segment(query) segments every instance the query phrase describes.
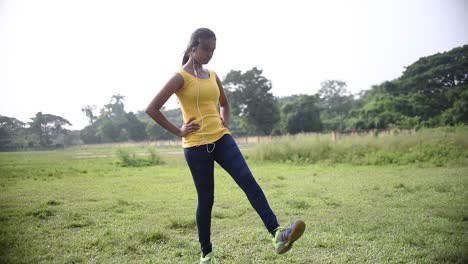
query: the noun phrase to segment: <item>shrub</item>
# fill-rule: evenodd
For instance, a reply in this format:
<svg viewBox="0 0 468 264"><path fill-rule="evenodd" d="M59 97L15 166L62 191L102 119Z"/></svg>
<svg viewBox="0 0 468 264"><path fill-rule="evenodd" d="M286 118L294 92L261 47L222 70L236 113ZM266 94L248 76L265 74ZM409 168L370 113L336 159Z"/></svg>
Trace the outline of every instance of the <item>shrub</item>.
<svg viewBox="0 0 468 264"><path fill-rule="evenodd" d="M130 154L127 150L123 149L118 149L117 152L117 157L120 159L115 163L118 165L124 167L139 167L159 165L164 164L164 162L154 149L150 148L146 148L149 153L149 157L137 157L135 153Z"/></svg>

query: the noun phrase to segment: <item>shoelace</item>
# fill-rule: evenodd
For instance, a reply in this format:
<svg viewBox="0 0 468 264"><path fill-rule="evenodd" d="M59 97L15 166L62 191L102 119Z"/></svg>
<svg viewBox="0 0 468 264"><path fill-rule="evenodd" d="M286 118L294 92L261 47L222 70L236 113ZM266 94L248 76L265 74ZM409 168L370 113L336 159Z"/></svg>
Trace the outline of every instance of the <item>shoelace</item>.
<svg viewBox="0 0 468 264"><path fill-rule="evenodd" d="M278 233L279 231L277 238L276 236L276 241L275 241L276 243L285 241L287 240L288 230L291 228L289 227L279 227L277 230ZM283 231L287 231L283 233L282 233Z"/></svg>

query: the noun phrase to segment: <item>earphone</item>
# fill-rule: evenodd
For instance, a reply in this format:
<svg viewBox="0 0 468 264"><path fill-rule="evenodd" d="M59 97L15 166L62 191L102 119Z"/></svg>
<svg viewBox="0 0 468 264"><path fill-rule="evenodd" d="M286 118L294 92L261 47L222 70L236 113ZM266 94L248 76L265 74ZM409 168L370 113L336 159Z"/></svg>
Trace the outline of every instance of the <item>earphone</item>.
<svg viewBox="0 0 468 264"><path fill-rule="evenodd" d="M207 143L203 130L204 126L204 117L205 117L202 113L200 109L199 101L200 93L200 83L198 79L198 73L195 67L195 59L192 57L193 62L192 63L193 70L196 78L195 77L197 84L197 101L196 99L197 107L198 111L201 117L201 123L200 132L202 136L202 143L206 143L206 148L208 153L212 153L214 150L216 146L216 144L214 143ZM211 144L213 144L213 147L210 151L209 146ZM195 48L192 48L192 52L195 51Z"/></svg>

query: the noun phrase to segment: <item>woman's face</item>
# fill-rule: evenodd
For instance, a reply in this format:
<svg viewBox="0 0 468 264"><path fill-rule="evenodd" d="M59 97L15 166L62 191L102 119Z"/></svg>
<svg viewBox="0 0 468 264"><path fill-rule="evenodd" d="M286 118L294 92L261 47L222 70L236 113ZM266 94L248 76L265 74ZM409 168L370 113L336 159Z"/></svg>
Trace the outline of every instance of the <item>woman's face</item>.
<svg viewBox="0 0 468 264"><path fill-rule="evenodd" d="M214 39L210 39L204 40L202 39L197 47L195 47L194 54L193 54L196 61L201 64L207 64L211 59L216 48L216 40Z"/></svg>

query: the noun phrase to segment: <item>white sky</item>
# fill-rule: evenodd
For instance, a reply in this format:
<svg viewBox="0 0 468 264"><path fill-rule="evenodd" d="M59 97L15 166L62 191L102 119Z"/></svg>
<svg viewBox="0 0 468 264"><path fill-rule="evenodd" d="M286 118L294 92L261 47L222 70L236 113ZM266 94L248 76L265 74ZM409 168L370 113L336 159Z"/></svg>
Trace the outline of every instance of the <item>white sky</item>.
<svg viewBox="0 0 468 264"><path fill-rule="evenodd" d="M0 0L0 114L27 122L39 111L64 117L73 124L72 129L80 129L87 125L87 119L80 110L86 105L96 105L100 107L109 102L111 96L118 93L125 96L126 111L143 110L161 87L180 66L182 55L191 34L197 27L208 27L217 34L217 51L207 68L214 69L222 79L231 70L248 70L255 66L263 70L263 75L272 81L274 95L313 94L318 91L321 82L327 79L338 79L347 82L349 91L356 93L381 82L399 77L404 69L419 58L468 44L468 0L397 0L339 1L335 0L309 1L258 1L248 0L226 1L187 1L46 0ZM166 106L170 108L177 107L173 96Z"/></svg>

